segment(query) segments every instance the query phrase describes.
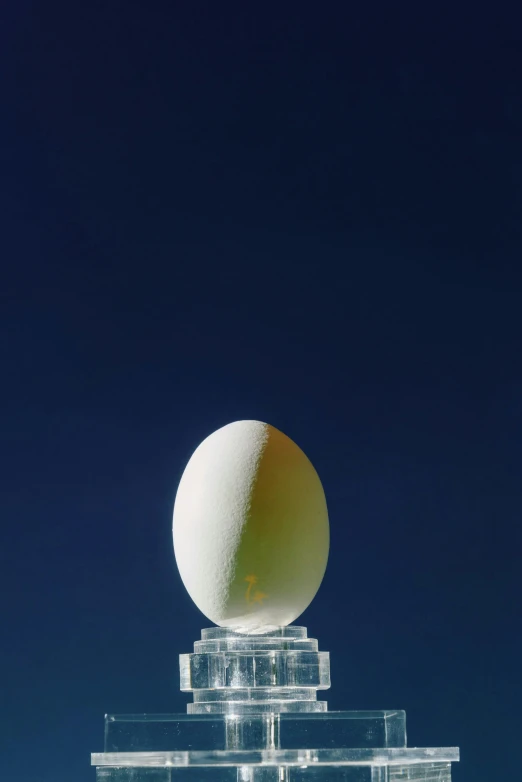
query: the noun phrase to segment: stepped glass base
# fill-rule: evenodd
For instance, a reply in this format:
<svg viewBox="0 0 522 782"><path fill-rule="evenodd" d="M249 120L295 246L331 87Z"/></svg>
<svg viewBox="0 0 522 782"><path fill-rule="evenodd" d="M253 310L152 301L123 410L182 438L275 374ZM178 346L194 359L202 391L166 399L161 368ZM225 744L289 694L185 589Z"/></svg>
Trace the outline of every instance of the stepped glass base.
<svg viewBox="0 0 522 782"><path fill-rule="evenodd" d="M194 702L187 707L188 714L156 715L107 715L105 726L105 752L91 755L98 782L299 782L397 782L401 780L429 782L451 782L451 763L459 760L458 748L407 748L405 713L399 710L375 711L328 712L326 701L317 701L317 690L330 687L329 654L318 651L316 639L308 639L305 627L260 628L246 633L229 628L211 628L202 632L202 639L194 644L194 653L180 656L181 690L193 693Z"/></svg>

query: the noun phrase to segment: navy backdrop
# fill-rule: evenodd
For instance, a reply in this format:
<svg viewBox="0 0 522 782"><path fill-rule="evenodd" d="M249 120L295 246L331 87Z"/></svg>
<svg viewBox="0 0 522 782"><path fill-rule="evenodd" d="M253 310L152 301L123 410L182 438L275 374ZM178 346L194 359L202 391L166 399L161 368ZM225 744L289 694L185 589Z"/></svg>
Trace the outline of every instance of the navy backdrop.
<svg viewBox="0 0 522 782"><path fill-rule="evenodd" d="M513 3L488 8L378 2L363 8L333 3L100 2L23 1L3 4L0 37L2 116L0 128L1 368L1 518L0 775L7 782L89 782L89 752L103 749L103 713L183 711L187 699L178 692L177 654L188 651L206 620L191 603L176 572L171 541L171 514L177 483L191 452L209 432L235 419L254 418L270 422L293 438L308 454L323 480L330 511L332 547L326 578L314 603L299 620L332 656L331 709L406 708L412 746L461 745L457 782L485 782L516 777L519 762L521 622L522 316L522 69L519 19Z"/></svg>

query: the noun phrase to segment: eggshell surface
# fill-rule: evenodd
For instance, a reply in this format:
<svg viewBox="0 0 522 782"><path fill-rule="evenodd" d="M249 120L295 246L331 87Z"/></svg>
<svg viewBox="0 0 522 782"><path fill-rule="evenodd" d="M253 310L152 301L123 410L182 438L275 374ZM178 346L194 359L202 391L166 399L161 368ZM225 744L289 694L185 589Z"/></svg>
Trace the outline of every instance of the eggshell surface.
<svg viewBox="0 0 522 782"><path fill-rule="evenodd" d="M214 624L248 629L270 625L289 625L306 609L317 592L325 572L329 548L329 524L325 496L318 474L302 450L286 435L266 423L247 420L231 423L214 432L201 443L190 459L180 481L174 507L173 530L175 556L183 584L198 607Z"/></svg>

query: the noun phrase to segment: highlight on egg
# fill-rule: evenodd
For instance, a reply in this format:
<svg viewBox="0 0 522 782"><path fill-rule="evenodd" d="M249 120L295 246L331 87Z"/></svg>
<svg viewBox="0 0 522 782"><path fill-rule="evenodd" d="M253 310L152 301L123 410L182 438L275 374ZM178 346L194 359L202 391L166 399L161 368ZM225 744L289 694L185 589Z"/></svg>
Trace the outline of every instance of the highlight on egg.
<svg viewBox="0 0 522 782"><path fill-rule="evenodd" d="M289 625L306 609L316 594L325 573L329 548L329 523L325 496L319 476L303 451L287 436L269 424L250 419L231 423L215 431L200 444L191 457L181 478L175 501L173 519L174 551L181 578L192 599L205 616L217 625L249 630L270 625Z"/></svg>

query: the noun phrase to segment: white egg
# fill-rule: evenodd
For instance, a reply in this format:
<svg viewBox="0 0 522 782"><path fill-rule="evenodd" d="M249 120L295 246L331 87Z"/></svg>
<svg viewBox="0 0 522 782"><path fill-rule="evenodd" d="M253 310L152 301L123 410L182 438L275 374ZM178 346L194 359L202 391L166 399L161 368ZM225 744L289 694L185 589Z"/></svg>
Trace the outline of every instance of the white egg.
<svg viewBox="0 0 522 782"><path fill-rule="evenodd" d="M269 625L289 625L306 609L317 592L325 572L329 548L329 524L325 496L318 474L302 450L286 435L266 423L248 420L234 422L214 432L201 443L190 459L181 479L174 506L173 527L175 557L183 583L198 608L215 624L249 629Z"/></svg>

